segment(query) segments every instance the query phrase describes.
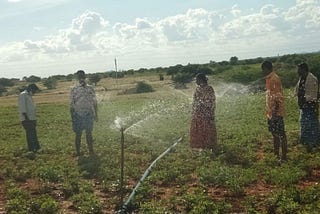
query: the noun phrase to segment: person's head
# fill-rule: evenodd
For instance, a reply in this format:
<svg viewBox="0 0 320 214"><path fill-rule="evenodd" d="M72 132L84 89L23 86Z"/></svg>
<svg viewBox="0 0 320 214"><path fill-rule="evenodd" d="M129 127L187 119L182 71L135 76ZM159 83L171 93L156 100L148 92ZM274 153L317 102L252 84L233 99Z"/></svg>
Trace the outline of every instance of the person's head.
<svg viewBox="0 0 320 214"><path fill-rule="evenodd" d="M304 77L307 76L308 72L309 72L309 68L307 63L303 62L304 63L300 63L297 67L298 67L297 73L298 71L299 78L300 76Z"/></svg>
<svg viewBox="0 0 320 214"><path fill-rule="evenodd" d="M207 85L208 78L207 78L205 74L201 73L198 73L196 76L196 84L201 86L202 85Z"/></svg>
<svg viewBox="0 0 320 214"><path fill-rule="evenodd" d="M78 70L76 73L77 78L80 84L83 85L85 84L85 77L86 79L85 72L82 70Z"/></svg>
<svg viewBox="0 0 320 214"><path fill-rule="evenodd" d="M261 65L262 73L265 77L266 76L272 72L273 70L273 66L272 62L265 60Z"/></svg>
<svg viewBox="0 0 320 214"><path fill-rule="evenodd" d="M33 84L29 84L27 87L27 91L32 92L32 94L36 93L36 92L40 91L40 90L36 84L32 83Z"/></svg>

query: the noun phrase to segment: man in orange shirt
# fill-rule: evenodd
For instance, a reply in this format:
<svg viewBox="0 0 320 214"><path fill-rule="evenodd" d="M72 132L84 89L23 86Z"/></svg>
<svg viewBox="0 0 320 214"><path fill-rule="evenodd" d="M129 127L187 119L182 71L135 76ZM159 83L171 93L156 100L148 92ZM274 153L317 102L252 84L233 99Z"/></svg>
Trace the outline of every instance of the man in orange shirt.
<svg viewBox="0 0 320 214"><path fill-rule="evenodd" d="M268 124L268 130L272 133L273 137L274 145L274 151L275 155L279 158L279 161L286 161L287 145L287 141L284 124L283 117L285 113L284 106L284 98L282 89L282 85L280 79L276 73L274 72L272 63L269 61L264 61L261 66L262 72L265 77L266 81L266 113ZM281 145L282 152L281 159L279 153L280 145Z"/></svg>

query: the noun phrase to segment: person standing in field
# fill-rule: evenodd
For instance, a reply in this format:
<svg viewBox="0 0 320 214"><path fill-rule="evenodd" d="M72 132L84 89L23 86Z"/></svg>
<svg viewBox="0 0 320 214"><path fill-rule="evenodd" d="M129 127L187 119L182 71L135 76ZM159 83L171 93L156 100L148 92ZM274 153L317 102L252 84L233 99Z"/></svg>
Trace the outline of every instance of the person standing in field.
<svg viewBox="0 0 320 214"><path fill-rule="evenodd" d="M71 93L70 113L71 113L73 131L75 132L75 144L77 157L81 155L80 151L82 131L85 130L86 132L86 139L88 147L89 152L90 156L94 154L93 145L93 140L92 133L94 120L98 122L97 107L97 101L95 92L93 87L87 84L85 80L85 73L83 70L79 70L76 74L78 80L78 84L72 88Z"/></svg>
<svg viewBox="0 0 320 214"><path fill-rule="evenodd" d="M306 63L302 63L298 65L297 71L299 78L296 88L295 93L298 99L298 103L300 110L300 143L307 146L309 149L313 146L319 144L319 132L318 109L318 79L309 71L309 67Z"/></svg>
<svg viewBox="0 0 320 214"><path fill-rule="evenodd" d="M38 85L34 84L28 84L27 89L21 92L18 98L18 104L20 120L24 129L25 129L28 149L29 151L34 152L39 151L40 147L37 135L36 126L36 107L32 97L35 93L39 91Z"/></svg>
<svg viewBox="0 0 320 214"><path fill-rule="evenodd" d="M215 121L215 111L216 105L215 100L216 102L215 92L213 88L208 84L208 80L205 74L201 73L196 75L196 88L193 96L192 111L190 129L190 147L195 148L203 149L207 148L211 149L214 148L217 143L217 137Z"/></svg>
<svg viewBox="0 0 320 214"><path fill-rule="evenodd" d="M282 85L279 77L273 69L273 64L269 61L264 61L261 66L262 72L265 77L266 81L266 113L268 128L271 133L273 137L274 149L274 153L278 158L280 163L287 160L287 139L285 131L285 127L283 118L285 113L284 104L284 98L283 94ZM280 158L279 152L281 144L282 153Z"/></svg>

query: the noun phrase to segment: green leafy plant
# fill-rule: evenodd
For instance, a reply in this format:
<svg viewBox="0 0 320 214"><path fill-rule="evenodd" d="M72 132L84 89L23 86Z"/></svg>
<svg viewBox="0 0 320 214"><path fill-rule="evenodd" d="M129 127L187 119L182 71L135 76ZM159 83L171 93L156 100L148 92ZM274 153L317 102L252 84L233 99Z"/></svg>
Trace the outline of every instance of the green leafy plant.
<svg viewBox="0 0 320 214"><path fill-rule="evenodd" d="M205 190L198 188L199 189L195 189L194 193L188 193L184 195L183 194L183 199L186 212L189 213L195 213L193 214L202 213L216 213L218 214L227 213L231 211L231 205L223 201L221 202L214 201L207 195Z"/></svg>
<svg viewBox="0 0 320 214"><path fill-rule="evenodd" d="M214 165L210 165L205 167L201 167L199 170L199 174L200 180L203 184L210 185L215 185L225 187L229 189L234 195L242 195L244 192L244 187L249 184L253 183L257 178L257 176L254 170L248 169L244 169L237 167L220 166Z"/></svg>
<svg viewBox="0 0 320 214"><path fill-rule="evenodd" d="M100 202L93 194L85 192L78 194L73 196L71 199L77 211L81 214L101 214L102 212L102 206Z"/></svg>
<svg viewBox="0 0 320 214"><path fill-rule="evenodd" d="M63 185L62 190L64 194L64 196L66 199L74 195L79 193L80 191L79 181L80 182L78 179L74 178L64 182Z"/></svg>
<svg viewBox="0 0 320 214"><path fill-rule="evenodd" d="M58 204L51 196L47 195L42 195L38 197L33 199L32 199L28 209L28 213L35 214L54 214L58 212L59 208L58 209Z"/></svg>
<svg viewBox="0 0 320 214"><path fill-rule="evenodd" d="M54 182L58 182L62 180L63 175L61 170L59 166L44 166L42 167L41 167L37 170L39 178L45 181Z"/></svg>
<svg viewBox="0 0 320 214"><path fill-rule="evenodd" d="M29 213L27 211L29 203L28 204L29 196L25 191L24 191L20 189L14 185L13 185L7 189L7 193L6 193L8 200L6 206L6 210L9 214L14 213L18 213L25 214Z"/></svg>
<svg viewBox="0 0 320 214"><path fill-rule="evenodd" d="M268 213L281 213L285 214L298 213L300 204L299 205L300 199L300 193L297 189L291 188L276 193L271 197L267 200L267 205Z"/></svg>
<svg viewBox="0 0 320 214"><path fill-rule="evenodd" d="M93 178L98 175L99 171L100 163L100 159L96 156L83 157L85 156L78 158L78 162L79 170L81 174L84 178Z"/></svg>
<svg viewBox="0 0 320 214"><path fill-rule="evenodd" d="M265 171L265 177L267 182L271 184L274 184L284 186L289 186L293 184L295 184L305 177L306 177L306 172L303 170L295 166L287 165L282 165L281 167L277 167L269 169Z"/></svg>

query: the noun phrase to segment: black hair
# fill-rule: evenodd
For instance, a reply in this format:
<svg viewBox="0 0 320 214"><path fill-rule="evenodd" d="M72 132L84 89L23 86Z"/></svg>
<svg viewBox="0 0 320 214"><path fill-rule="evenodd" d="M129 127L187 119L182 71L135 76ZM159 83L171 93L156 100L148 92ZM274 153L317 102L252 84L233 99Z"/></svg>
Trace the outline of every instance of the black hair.
<svg viewBox="0 0 320 214"><path fill-rule="evenodd" d="M207 83L208 79L204 73L199 73L196 75L196 79L197 79L203 82Z"/></svg>
<svg viewBox="0 0 320 214"><path fill-rule="evenodd" d="M304 62L299 64L298 63L298 68L304 70L302 71L307 71L308 73L309 69L308 64Z"/></svg>
<svg viewBox="0 0 320 214"><path fill-rule="evenodd" d="M78 79L81 78L85 78L85 72L82 70L78 70L76 73Z"/></svg>
<svg viewBox="0 0 320 214"><path fill-rule="evenodd" d="M264 63L261 64L261 68L265 68L270 71L274 70L273 69L273 66L271 61L266 60L262 62Z"/></svg>

